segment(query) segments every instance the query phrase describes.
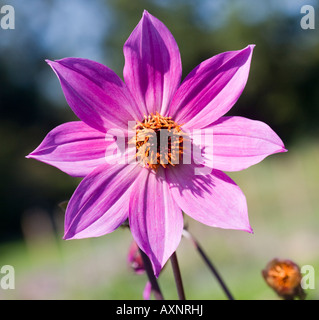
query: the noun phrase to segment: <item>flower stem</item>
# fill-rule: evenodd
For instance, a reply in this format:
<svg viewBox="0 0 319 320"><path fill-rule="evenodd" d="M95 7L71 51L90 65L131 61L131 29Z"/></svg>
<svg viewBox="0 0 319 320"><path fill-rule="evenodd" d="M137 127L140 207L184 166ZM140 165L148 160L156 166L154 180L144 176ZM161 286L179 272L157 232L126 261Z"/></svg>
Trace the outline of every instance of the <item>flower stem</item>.
<svg viewBox="0 0 319 320"><path fill-rule="evenodd" d="M143 260L144 266L146 272L152 287L152 291L154 295L156 300L164 300L163 296L160 289L159 285L155 276L153 270L151 263L147 255L140 249L140 252Z"/></svg>
<svg viewBox="0 0 319 320"><path fill-rule="evenodd" d="M176 252L174 252L171 257L170 259L172 267L176 285L179 300L185 300L185 295L182 280L179 266L176 254Z"/></svg>
<svg viewBox="0 0 319 320"><path fill-rule="evenodd" d="M207 256L197 241L190 232L184 229L183 231L183 235L188 239L191 241L195 248L201 256L206 264L214 275L222 288L224 292L229 300L235 300L233 296L230 292L217 270Z"/></svg>

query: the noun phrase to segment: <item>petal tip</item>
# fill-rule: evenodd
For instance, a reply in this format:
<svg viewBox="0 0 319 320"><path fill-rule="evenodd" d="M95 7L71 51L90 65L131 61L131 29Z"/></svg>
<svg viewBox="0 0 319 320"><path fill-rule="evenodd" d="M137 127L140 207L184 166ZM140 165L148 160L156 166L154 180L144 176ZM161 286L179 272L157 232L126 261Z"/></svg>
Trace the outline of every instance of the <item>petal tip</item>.
<svg viewBox="0 0 319 320"><path fill-rule="evenodd" d="M25 156L25 158L30 159L36 159L37 160L36 154L36 150L33 151L29 154Z"/></svg>
<svg viewBox="0 0 319 320"><path fill-rule="evenodd" d="M53 71L57 74L56 71L56 66L57 62L55 61L50 60L46 59L45 62L51 67Z"/></svg>
<svg viewBox="0 0 319 320"><path fill-rule="evenodd" d="M56 67L60 65L60 61L64 59L56 60L52 60L46 59L45 61L55 72Z"/></svg>
<svg viewBox="0 0 319 320"><path fill-rule="evenodd" d="M247 221L242 227L234 228L235 230L242 231L246 232L250 234L254 234L254 231L251 226L249 222Z"/></svg>
<svg viewBox="0 0 319 320"><path fill-rule="evenodd" d="M45 61L48 65L52 66L50 65L54 63L55 62L48 59L45 59Z"/></svg>
<svg viewBox="0 0 319 320"><path fill-rule="evenodd" d="M67 232L65 232L64 236L61 238L64 240L70 240L75 239L74 234L70 234L67 230Z"/></svg>
<svg viewBox="0 0 319 320"><path fill-rule="evenodd" d="M143 13L141 21L148 22L152 23L153 18L156 18L150 14L147 10L144 10Z"/></svg>
<svg viewBox="0 0 319 320"><path fill-rule="evenodd" d="M273 153L275 154L276 153L284 153L288 152L288 149L287 149L283 146L281 147L277 150Z"/></svg>
<svg viewBox="0 0 319 320"><path fill-rule="evenodd" d="M69 240L76 239L76 233L77 235L76 231L72 230L70 226L66 225L65 224L64 233L64 234L62 238L64 240ZM67 215L67 208L65 214ZM69 203L68 204L69 206Z"/></svg>
<svg viewBox="0 0 319 320"><path fill-rule="evenodd" d="M148 19L148 20L153 16L146 10L143 11L142 20L144 19Z"/></svg>
<svg viewBox="0 0 319 320"><path fill-rule="evenodd" d="M158 278L160 273L162 269L162 266L154 266L153 264L153 269L155 277Z"/></svg>
<svg viewBox="0 0 319 320"><path fill-rule="evenodd" d="M254 234L254 232L252 228L251 227L250 225L249 228L248 227L245 231L251 234Z"/></svg>
<svg viewBox="0 0 319 320"><path fill-rule="evenodd" d="M243 51L247 50L249 52L250 56L253 54L254 49L256 45L254 44L249 44L245 49L244 47Z"/></svg>

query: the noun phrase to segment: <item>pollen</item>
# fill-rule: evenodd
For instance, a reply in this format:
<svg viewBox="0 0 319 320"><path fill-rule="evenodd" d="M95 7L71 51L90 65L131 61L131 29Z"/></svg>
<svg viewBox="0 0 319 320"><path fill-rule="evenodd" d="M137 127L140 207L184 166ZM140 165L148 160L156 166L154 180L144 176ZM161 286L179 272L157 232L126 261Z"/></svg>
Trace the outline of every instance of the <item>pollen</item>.
<svg viewBox="0 0 319 320"><path fill-rule="evenodd" d="M143 121L137 123L135 127L136 131L136 135L130 140L129 144L135 144L136 148L136 159L145 167L147 167L155 171L161 166L165 168L170 165L174 166L180 163L184 151L185 139L187 139L187 135L182 131L181 126L172 120L171 117L163 117L157 111L156 114L151 113L150 115L144 117Z"/></svg>

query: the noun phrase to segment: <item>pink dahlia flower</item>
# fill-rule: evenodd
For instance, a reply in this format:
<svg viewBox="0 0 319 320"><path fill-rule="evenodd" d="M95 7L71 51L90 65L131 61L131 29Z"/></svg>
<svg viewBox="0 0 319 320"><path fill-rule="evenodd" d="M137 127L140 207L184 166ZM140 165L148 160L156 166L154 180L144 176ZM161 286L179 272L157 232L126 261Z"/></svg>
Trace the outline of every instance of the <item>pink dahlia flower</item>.
<svg viewBox="0 0 319 320"><path fill-rule="evenodd" d="M183 227L183 213L204 224L214 227L252 231L249 222L245 196L237 185L223 171L235 171L244 169L259 162L270 154L287 151L278 135L265 123L241 117L225 117L225 113L231 109L241 94L247 82L254 45L250 45L241 50L222 53L201 63L180 83L182 71L180 52L173 36L164 24L145 10L142 18L124 45L125 66L124 71L124 82L108 67L86 59L68 58L48 62L58 77L68 104L81 121L70 122L60 125L50 132L36 150L28 156L56 167L72 176L84 178L69 201L65 217L65 230L64 239L75 239L101 236L116 230L127 218L134 240L150 259L156 276L180 243ZM191 150L196 150L196 144L204 134L213 136L213 143L204 148L208 161L201 165L194 159L187 163L180 160ZM114 139L114 129L123 132L124 141L131 143L130 152L119 153L128 159L133 152L136 162L128 161L108 161L109 150L115 150L120 138ZM166 149L161 150L161 142L154 150L153 145L160 141L158 133L166 131L171 132ZM211 169L202 174L195 170L203 167ZM133 129L128 127L129 122L137 123Z"/></svg>

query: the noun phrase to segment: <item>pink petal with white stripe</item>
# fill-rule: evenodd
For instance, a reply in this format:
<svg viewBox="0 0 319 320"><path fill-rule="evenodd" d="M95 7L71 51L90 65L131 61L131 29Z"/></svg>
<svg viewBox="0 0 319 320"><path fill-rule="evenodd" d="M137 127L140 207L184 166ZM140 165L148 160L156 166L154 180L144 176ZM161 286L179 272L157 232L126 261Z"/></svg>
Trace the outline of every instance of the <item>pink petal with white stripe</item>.
<svg viewBox="0 0 319 320"><path fill-rule="evenodd" d="M107 136L103 133L92 128L81 121L75 121L62 124L50 131L39 146L26 157L29 158L33 158L56 167L72 176L79 177L84 177L100 165L106 163L105 156L106 150L114 145L114 140L112 136Z"/></svg>
<svg viewBox="0 0 319 320"><path fill-rule="evenodd" d="M252 120L242 117L223 117L209 127L203 130L204 133L212 131L213 135L213 168L225 171L237 171L245 169L261 161L268 156L275 153L286 152L286 150L282 141L276 133L266 124L260 121Z"/></svg>
<svg viewBox="0 0 319 320"><path fill-rule="evenodd" d="M179 88L174 97L168 114L178 123L185 123L184 128L191 129L201 129L213 123L231 109L240 96L247 82L254 45L250 45L243 49L238 51L231 51L219 54L203 62L194 69L185 79Z"/></svg>
<svg viewBox="0 0 319 320"><path fill-rule="evenodd" d="M243 231L252 232L249 222L246 199L243 193L237 185L227 175L222 172L214 169L211 174L205 175L195 175L195 165L185 165L167 168L166 173L167 180L169 184L171 193L178 206L189 216L198 221L209 226L230 229L245 230Z"/></svg>
<svg viewBox="0 0 319 320"><path fill-rule="evenodd" d="M123 73L125 82L133 95L137 104L146 115L157 112L164 114L166 111L180 83L182 68L179 49L173 36L164 24L145 10L142 18L127 40L124 46L125 65Z"/></svg>
<svg viewBox="0 0 319 320"><path fill-rule="evenodd" d="M165 178L164 170L161 167L156 174L154 172L144 168L142 174L140 174L136 182L137 187L132 190L130 202L129 215L129 221L132 234L137 244L149 257L153 267L155 275L158 276L161 270L171 255L177 248L180 242L183 228L183 219L182 212L173 199Z"/></svg>
<svg viewBox="0 0 319 320"><path fill-rule="evenodd" d="M64 239L75 239L93 237L97 237L112 232L124 222L128 218L130 194L136 180L140 172L140 168L135 165L113 165L105 164L100 166L87 176L81 182L68 203L65 219L65 232Z"/></svg>
<svg viewBox="0 0 319 320"><path fill-rule="evenodd" d="M53 61L46 60L58 77L67 102L75 114L83 121L90 126L102 132L107 132L108 129L119 128L127 131L128 121L140 120L143 115L135 104L135 102L125 84L111 69L99 63L87 59L75 58L67 58L59 60Z"/></svg>

